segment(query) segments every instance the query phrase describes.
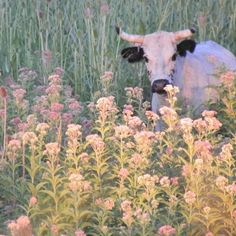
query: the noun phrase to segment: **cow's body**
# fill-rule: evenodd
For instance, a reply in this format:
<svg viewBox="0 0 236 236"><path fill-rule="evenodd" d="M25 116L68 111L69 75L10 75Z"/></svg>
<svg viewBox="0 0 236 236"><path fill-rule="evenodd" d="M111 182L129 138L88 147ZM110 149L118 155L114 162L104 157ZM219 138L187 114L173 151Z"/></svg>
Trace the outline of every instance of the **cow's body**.
<svg viewBox="0 0 236 236"><path fill-rule="evenodd" d="M178 87L179 87L180 91L179 95L182 102L183 100L183 106L187 107L191 106L197 114L204 109L204 105L208 100L213 100L217 97L216 90L213 88L220 84L219 77L219 72L222 72L222 70L229 70L236 71L236 57L229 51L220 45L215 42L211 41L205 41L207 42L202 42L196 45L196 47L193 53L186 52L188 53L185 57L177 56L176 61L175 68L175 72L173 78L173 84ZM159 108L158 106L153 108L156 113Z"/></svg>
<svg viewBox="0 0 236 236"><path fill-rule="evenodd" d="M191 29L175 32L176 33L162 31L142 36L143 35L131 35L124 32L117 28L117 31L122 39L138 44L140 47L135 47L127 48L122 51L122 56L130 62L140 61L142 58L145 59L153 94L152 99L152 111L157 113L162 105L165 105L165 93L164 88L168 83L179 87L180 91L179 96L183 102L183 106L187 107L191 106L193 110L201 112L204 107L204 104L211 99L215 99L217 95L214 87L220 84L219 77L219 73L220 69L236 71L236 57L229 51L215 42L211 41L202 42L197 44L192 40L187 40L195 31Z"/></svg>

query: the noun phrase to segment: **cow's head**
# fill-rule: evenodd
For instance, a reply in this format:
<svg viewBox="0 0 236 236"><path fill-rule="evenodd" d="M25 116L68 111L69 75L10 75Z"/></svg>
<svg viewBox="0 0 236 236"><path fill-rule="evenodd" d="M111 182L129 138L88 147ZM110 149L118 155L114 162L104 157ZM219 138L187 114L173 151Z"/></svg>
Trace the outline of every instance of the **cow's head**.
<svg viewBox="0 0 236 236"><path fill-rule="evenodd" d="M193 52L195 48L196 44L193 40L186 40L196 31L193 29L189 29L176 32L167 32L161 31L146 35L136 35L128 34L124 32L118 27L116 27L116 31L122 39L130 42L135 44L135 46L123 49L121 53L123 57L127 59L131 63L141 61L143 58L146 62L146 64L149 75L149 79L151 83L152 87L152 92L156 93L161 94L165 93L164 87L168 84L172 84L173 77L175 66L175 62L177 55L185 56L187 51Z"/></svg>

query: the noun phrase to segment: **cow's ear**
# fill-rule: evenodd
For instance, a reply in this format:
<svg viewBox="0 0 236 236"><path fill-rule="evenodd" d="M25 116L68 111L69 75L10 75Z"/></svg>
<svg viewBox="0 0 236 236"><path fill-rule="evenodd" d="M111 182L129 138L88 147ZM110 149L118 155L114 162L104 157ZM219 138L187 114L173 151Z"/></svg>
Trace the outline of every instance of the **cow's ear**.
<svg viewBox="0 0 236 236"><path fill-rule="evenodd" d="M139 62L144 59L144 52L143 48L139 47L130 47L123 49L121 52L122 57L128 60L129 63L132 63Z"/></svg>
<svg viewBox="0 0 236 236"><path fill-rule="evenodd" d="M186 56L186 51L188 51L192 53L194 52L196 46L196 42L194 40L186 39L188 40L184 40L178 44L177 45L177 51L178 55L182 56L182 57Z"/></svg>

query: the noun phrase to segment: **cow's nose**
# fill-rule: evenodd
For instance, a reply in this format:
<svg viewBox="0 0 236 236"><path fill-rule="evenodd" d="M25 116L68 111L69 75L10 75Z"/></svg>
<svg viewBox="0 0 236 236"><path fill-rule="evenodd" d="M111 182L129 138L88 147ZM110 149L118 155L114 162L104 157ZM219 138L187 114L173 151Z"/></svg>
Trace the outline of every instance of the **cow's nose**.
<svg viewBox="0 0 236 236"><path fill-rule="evenodd" d="M165 86L169 84L170 84L168 80L164 79L159 79L161 80L155 80L152 84L152 93L165 94L166 94L166 91L164 89Z"/></svg>

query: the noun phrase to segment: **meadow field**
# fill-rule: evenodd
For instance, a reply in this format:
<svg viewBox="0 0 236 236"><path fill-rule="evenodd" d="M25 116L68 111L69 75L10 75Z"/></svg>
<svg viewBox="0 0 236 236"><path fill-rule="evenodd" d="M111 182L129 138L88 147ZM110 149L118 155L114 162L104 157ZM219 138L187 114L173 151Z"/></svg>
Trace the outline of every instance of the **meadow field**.
<svg viewBox="0 0 236 236"><path fill-rule="evenodd" d="M151 90L144 63L129 64L121 59L120 51L130 44L120 40L115 31L115 25L119 26L127 32L137 34L145 34L160 30L175 31L194 27L197 31L194 38L197 42L210 39L218 42L236 55L236 0L230 0L43 0L0 0L0 183L0 235L25 236L74 236L98 235L106 236L236 236L236 162L236 74L231 71L218 71L217 75L223 84L215 89L220 93L219 101L210 103L208 108L198 117L192 117L181 112L181 104L175 101L179 89L175 87L167 87L169 107L163 107L159 116L150 111ZM162 119L166 126L164 131L155 131L155 122Z"/></svg>

